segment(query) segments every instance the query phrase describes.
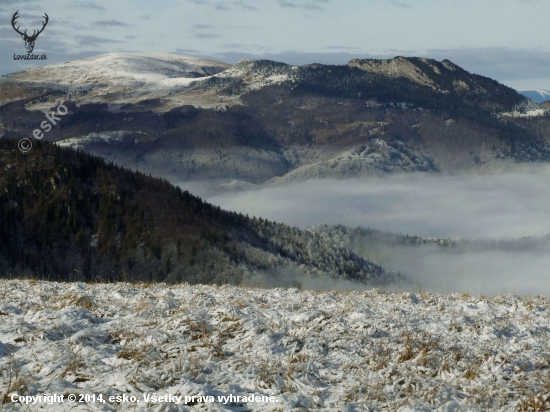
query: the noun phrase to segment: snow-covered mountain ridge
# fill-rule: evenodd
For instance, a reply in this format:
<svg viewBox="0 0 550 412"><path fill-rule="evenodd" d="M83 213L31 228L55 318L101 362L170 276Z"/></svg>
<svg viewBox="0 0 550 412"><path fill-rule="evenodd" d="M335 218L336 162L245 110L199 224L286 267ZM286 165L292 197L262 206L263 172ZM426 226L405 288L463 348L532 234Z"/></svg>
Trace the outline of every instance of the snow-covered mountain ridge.
<svg viewBox="0 0 550 412"><path fill-rule="evenodd" d="M60 64L42 66L1 77L5 81L41 87L51 87L61 89L76 102L89 103L105 102L114 105L136 103L141 100L159 98L164 100L157 110L166 111L178 105L189 104L204 107L224 106L242 103L241 99L232 99L231 95L240 95L284 82L307 82L316 72L331 71L333 66L317 64L298 66L267 60L241 60L235 66L199 57L164 53L120 52L95 56ZM472 75L448 60L438 61L431 59L399 56L388 60L368 59L353 59L344 67L357 68L371 76L374 82L381 78L394 79L405 79L419 86L431 88L435 93L456 94L462 97L474 96L505 97L508 88L482 76ZM212 95L212 89L219 91L221 87L233 83L240 85L224 99ZM342 74L335 72L330 81L338 83ZM45 110L46 106L30 105L29 107Z"/></svg>
<svg viewBox="0 0 550 412"><path fill-rule="evenodd" d="M531 99L538 103L541 103L550 100L550 91L541 89L518 89L518 92Z"/></svg>
<svg viewBox="0 0 550 412"><path fill-rule="evenodd" d="M185 411L197 409L215 411L375 410L408 412L435 411L502 411L547 410L550 406L549 342L548 338L550 299L541 297L445 295L371 291L359 292L319 292L290 289L255 289L226 286L115 284L54 283L0 279L0 387L2 410L13 411L27 410L20 404L11 403L9 395L72 394L137 397L141 403L91 402L38 405L54 411L160 410ZM146 402L143 395L213 396L215 401L199 405ZM217 401L218 396L275 396L275 403L225 403Z"/></svg>
<svg viewBox="0 0 550 412"><path fill-rule="evenodd" d="M66 91L74 101L86 103L106 102L111 104L134 103L140 100L171 96L186 91L196 79L208 77L228 69L232 65L199 57L162 53L145 53L119 52L90 57L61 64L43 66L4 76L3 81L14 81L41 87L59 88ZM43 106L35 105L32 108L43 109Z"/></svg>
<svg viewBox="0 0 550 412"><path fill-rule="evenodd" d="M58 65L41 67L0 77L0 131L10 137L33 135L33 125L42 121L41 114L64 102L71 109L61 126L47 135L46 139L65 146L78 147L121 165L178 181L209 179L236 180L252 183L280 183L311 178L337 178L420 171L489 171L509 168L518 162L544 162L550 160L550 128L544 126L548 109L490 78L470 73L449 61L399 56L389 60L355 59L344 65L311 64L300 66L265 60L242 60L233 66L189 56L142 53L115 53ZM107 139L100 136L117 133L121 139Z"/></svg>
<svg viewBox="0 0 550 412"><path fill-rule="evenodd" d="M280 83L286 81L297 80L297 73L298 67L282 63L265 60L240 60L237 64L225 71L203 81L204 85L213 84L228 84L235 81L243 82L247 85L248 91L261 89L263 87Z"/></svg>

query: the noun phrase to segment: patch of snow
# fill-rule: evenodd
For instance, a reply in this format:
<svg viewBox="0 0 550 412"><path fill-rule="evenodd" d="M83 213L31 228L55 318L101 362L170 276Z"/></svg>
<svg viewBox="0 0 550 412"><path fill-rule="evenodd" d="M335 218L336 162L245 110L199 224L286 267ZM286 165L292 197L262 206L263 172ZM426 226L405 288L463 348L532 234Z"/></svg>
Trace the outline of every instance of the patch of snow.
<svg viewBox="0 0 550 412"><path fill-rule="evenodd" d="M164 97L184 91L196 85L197 81L210 77L227 69L232 66L224 63L198 57L163 53L111 53L77 60L62 64L41 66L19 73L10 75L10 79L28 83L62 87L72 94L75 101L93 102L97 99L109 99L115 102L123 102L138 101L146 96L149 98Z"/></svg>
<svg viewBox="0 0 550 412"><path fill-rule="evenodd" d="M377 145L384 146L388 146L387 142L381 139L376 138L372 138L371 140L370 138L370 142L375 144Z"/></svg>
<svg viewBox="0 0 550 412"><path fill-rule="evenodd" d="M257 185L249 182L238 180L232 180L229 182L223 183L218 186L219 191L220 190L227 191L239 191L252 190L258 187Z"/></svg>
<svg viewBox="0 0 550 412"><path fill-rule="evenodd" d="M507 112L501 113L501 116L508 117L534 117L546 115L550 110L547 108L527 97L523 102L517 105L513 108L511 112Z"/></svg>
<svg viewBox="0 0 550 412"><path fill-rule="evenodd" d="M512 117L521 117L519 118L528 117L536 117L545 115L548 111L547 109L537 109L533 110L530 110L526 112L521 112L517 111L509 112L502 113L503 116Z"/></svg>
<svg viewBox="0 0 550 412"><path fill-rule="evenodd" d="M246 86L248 90L257 90L267 86L276 84L295 79L297 67L288 65L277 65L275 68L268 65L262 65L261 61L245 60L241 60L236 65L225 71L211 77L225 79L242 80Z"/></svg>
<svg viewBox="0 0 550 412"><path fill-rule="evenodd" d="M73 149L84 148L87 144L95 142L102 141L108 143L112 141L122 141L124 134L133 133L129 131L119 130L117 131L110 131L95 133L91 133L87 135L80 137L74 137L62 140L55 143L57 145L61 147L72 147Z"/></svg>

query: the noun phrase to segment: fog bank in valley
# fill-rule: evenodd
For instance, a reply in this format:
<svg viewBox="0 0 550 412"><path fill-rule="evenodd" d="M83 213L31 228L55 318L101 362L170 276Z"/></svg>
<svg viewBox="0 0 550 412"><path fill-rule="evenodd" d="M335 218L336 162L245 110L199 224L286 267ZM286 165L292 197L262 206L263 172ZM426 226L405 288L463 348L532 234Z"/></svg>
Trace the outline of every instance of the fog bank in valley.
<svg viewBox="0 0 550 412"><path fill-rule="evenodd" d="M498 175L450 176L431 176L423 174L405 175L357 180L318 180L211 197L206 200L225 208L305 228L314 224L327 223L369 227L391 232L435 237L440 236L461 237L471 239L494 238L515 238L550 234L550 174L507 173Z"/></svg>
<svg viewBox="0 0 550 412"><path fill-rule="evenodd" d="M418 288L444 292L541 294L550 295L550 244L546 236L550 234L550 174L540 173L509 173L494 175L433 176L418 174L354 180L319 180L208 197L207 200L224 208L304 228L323 223L344 225L350 227L362 226L397 233L427 237L442 237L470 239L457 248L444 248L435 245L405 246L384 245L383 261L376 262L389 269L398 270L416 282ZM529 238L528 243L522 244L522 238Z"/></svg>
<svg viewBox="0 0 550 412"><path fill-rule="evenodd" d="M476 249L480 245L475 243L456 250L438 247L433 245L427 246L386 248L388 255L386 268L399 271L416 283L414 289L419 289L436 292L467 292L473 294L481 294L492 295L511 293L523 295L533 295L542 294L550 297L550 246L545 240L539 239L543 245L526 250L508 250Z"/></svg>

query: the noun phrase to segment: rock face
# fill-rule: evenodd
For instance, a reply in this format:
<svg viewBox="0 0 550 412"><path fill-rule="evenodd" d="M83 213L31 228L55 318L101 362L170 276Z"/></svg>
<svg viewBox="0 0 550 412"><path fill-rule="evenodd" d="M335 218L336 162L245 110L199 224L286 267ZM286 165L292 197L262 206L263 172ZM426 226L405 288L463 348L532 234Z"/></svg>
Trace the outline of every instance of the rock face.
<svg viewBox="0 0 550 412"><path fill-rule="evenodd" d="M385 75L389 77L403 77L421 85L430 87L434 89L438 89L437 84L418 67L409 60L402 57L397 57L395 58L386 60L370 59L354 59L349 62L348 66L353 67L357 67L365 71ZM423 60L433 69L435 74L441 74L440 69L435 65L430 63L427 58Z"/></svg>

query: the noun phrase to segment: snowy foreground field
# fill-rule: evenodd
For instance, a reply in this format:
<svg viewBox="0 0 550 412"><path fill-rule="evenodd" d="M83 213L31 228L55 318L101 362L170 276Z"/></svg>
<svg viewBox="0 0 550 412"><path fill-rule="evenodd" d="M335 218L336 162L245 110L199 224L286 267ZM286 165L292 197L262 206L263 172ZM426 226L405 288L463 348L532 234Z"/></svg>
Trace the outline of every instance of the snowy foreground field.
<svg viewBox="0 0 550 412"><path fill-rule="evenodd" d="M320 410L349 411L385 410L392 411L487 411L548 410L550 406L550 340L550 298L521 298L508 295L493 298L450 295L368 292L318 292L278 289L268 290L233 287L114 284L69 284L27 281L0 281L0 410L85 410L176 411L199 410L263 411ZM58 401L48 405L43 398L21 398L17 395L35 396L58 395ZM89 402L74 403L68 400L73 396ZM25 405L11 399L38 403Z"/></svg>

